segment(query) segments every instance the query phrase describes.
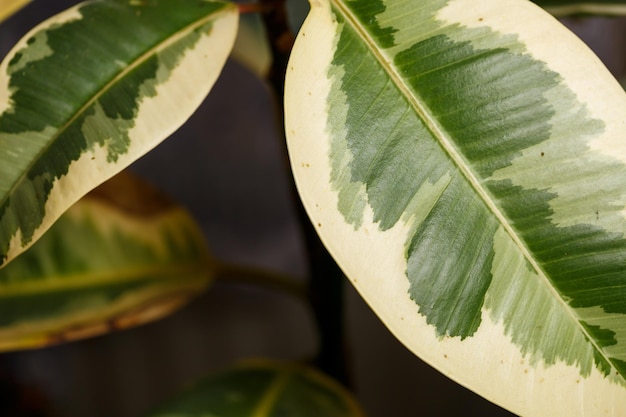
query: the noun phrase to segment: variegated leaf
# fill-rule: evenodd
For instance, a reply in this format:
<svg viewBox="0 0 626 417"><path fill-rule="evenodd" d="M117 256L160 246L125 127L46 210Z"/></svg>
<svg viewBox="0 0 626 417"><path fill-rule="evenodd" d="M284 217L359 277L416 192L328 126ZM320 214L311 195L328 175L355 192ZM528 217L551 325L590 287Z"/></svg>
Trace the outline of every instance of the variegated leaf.
<svg viewBox="0 0 626 417"><path fill-rule="evenodd" d="M390 329L410 349L444 373L496 403L524 416L626 416L626 144L624 137L626 98L622 89L586 45L533 3L515 0L313 0L311 13L299 34L288 69L286 91L286 130L293 169L302 199L322 239L361 294Z"/></svg>
<svg viewBox="0 0 626 417"><path fill-rule="evenodd" d="M202 379L156 410L150 413L147 417L206 417L211 416L230 417L364 417L362 411L351 395L340 385L326 376L313 369L297 365L279 363L267 361L256 361L246 363L223 372Z"/></svg>
<svg viewBox="0 0 626 417"><path fill-rule="evenodd" d="M219 74L231 49L237 29L237 8L231 4L205 1L110 0L83 3L41 24L24 37L0 65L0 264L5 263L35 241L58 217L70 205L87 192L131 163L165 138L187 119L205 97Z"/></svg>
<svg viewBox="0 0 626 417"><path fill-rule="evenodd" d="M94 190L70 208L46 234L27 251L0 271L0 351L39 347L96 335L113 330L125 328L156 319L169 313L206 288L213 275L214 269L201 233L194 222L186 212L150 187L126 175L120 174Z"/></svg>

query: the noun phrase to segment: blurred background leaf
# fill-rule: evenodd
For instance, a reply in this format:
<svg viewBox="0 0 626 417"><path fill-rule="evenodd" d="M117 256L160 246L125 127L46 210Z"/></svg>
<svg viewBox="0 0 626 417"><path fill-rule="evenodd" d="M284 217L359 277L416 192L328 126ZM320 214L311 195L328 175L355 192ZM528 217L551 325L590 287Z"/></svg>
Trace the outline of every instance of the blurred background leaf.
<svg viewBox="0 0 626 417"><path fill-rule="evenodd" d="M32 0L3 0L0 4L0 22L6 19L19 10Z"/></svg>
<svg viewBox="0 0 626 417"><path fill-rule="evenodd" d="M206 288L213 275L212 263L201 232L188 214L154 189L127 174L120 174L96 189L69 209L53 227L28 251L0 271L0 350L38 347L92 336L145 323L170 313Z"/></svg>
<svg viewBox="0 0 626 417"><path fill-rule="evenodd" d="M559 17L566 16L576 15L580 16L584 15L615 16L622 16L626 15L626 1L620 0L606 0L602 1L586 0L531 0L552 14Z"/></svg>
<svg viewBox="0 0 626 417"><path fill-rule="evenodd" d="M363 413L349 392L333 380L313 369L298 365L265 361L252 361L223 372L209 376L197 382L155 411L145 417L207 417L364 417Z"/></svg>

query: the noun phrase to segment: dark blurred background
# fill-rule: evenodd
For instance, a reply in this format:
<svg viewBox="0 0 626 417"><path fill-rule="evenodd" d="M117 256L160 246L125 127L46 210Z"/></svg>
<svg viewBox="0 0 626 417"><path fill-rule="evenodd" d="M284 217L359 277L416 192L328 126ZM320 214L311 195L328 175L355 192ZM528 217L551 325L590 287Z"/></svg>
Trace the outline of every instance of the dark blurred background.
<svg viewBox="0 0 626 417"><path fill-rule="evenodd" d="M248 286L218 281L207 293L167 319L134 329L60 346L24 352L0 354L0 417L137 417L173 394L184 385L205 374L220 370L243 358L256 357L295 360L310 358L315 354L317 340L311 316L306 306L286 295ZM303 279L306 272L306 259L290 193L290 180L285 168L283 144L278 133L273 100L266 85L236 62L229 62L210 95L199 110L177 133L135 164L132 169L170 194L190 210L200 224L215 255L227 261L289 274ZM512 415L449 380L414 356L393 337L346 280L346 333L353 390L370 417L463 416L503 417ZM586 40L617 76L624 72L624 20L596 19L588 20L569 19L566 23ZM0 26L0 56L4 56L16 41L35 24L75 3L70 0L43 1L38 0Z"/></svg>

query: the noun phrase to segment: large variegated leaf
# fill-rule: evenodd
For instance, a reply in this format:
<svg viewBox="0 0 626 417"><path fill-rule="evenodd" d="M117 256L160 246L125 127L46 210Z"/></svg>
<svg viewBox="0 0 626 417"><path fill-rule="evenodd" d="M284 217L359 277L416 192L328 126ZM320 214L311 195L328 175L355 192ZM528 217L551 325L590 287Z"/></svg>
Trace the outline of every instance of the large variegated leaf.
<svg viewBox="0 0 626 417"><path fill-rule="evenodd" d="M551 13L557 16L576 15L626 15L626 1L622 0L606 0L602 1L594 0L532 0L537 4L544 8Z"/></svg>
<svg viewBox="0 0 626 417"><path fill-rule="evenodd" d="M352 282L393 333L419 356L459 382L508 409L525 416L626 416L626 150L625 136L626 100L623 90L586 46L546 13L530 2L511 0L316 0L296 43L288 69L286 100L286 128L291 159L301 197L318 232Z"/></svg>
<svg viewBox="0 0 626 417"><path fill-rule="evenodd" d="M26 35L0 65L0 265L19 253L40 236L66 208L91 189L122 169L164 139L189 117L210 90L231 49L237 29L237 10L233 4L204 1L170 0L166 1L148 0L142 1L110 0L83 3L46 21Z"/></svg>
<svg viewBox="0 0 626 417"><path fill-rule="evenodd" d="M150 413L148 417L269 417L363 417L363 413L351 395L341 386L324 375L312 369L300 366L263 361L254 361L202 379L156 410Z"/></svg>
<svg viewBox="0 0 626 417"><path fill-rule="evenodd" d="M213 275L213 267L200 231L187 213L151 188L131 177L118 175L93 191L70 208L31 248L0 271L0 350L37 347L92 336L116 329L125 328L156 319L174 310L206 287Z"/></svg>

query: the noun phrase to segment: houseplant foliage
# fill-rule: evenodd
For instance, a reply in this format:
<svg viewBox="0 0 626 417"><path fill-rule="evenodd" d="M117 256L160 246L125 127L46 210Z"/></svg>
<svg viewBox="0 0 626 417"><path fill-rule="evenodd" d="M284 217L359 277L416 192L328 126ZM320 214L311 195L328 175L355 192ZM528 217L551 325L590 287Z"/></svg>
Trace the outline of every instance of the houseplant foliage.
<svg viewBox="0 0 626 417"><path fill-rule="evenodd" d="M409 12L405 4L366 2L320 4L302 28L287 72L286 127L294 170L305 205L325 242L348 276L388 327L419 356L500 404L506 404L521 415L601 415L608 410L625 410L624 363L619 340L625 324L623 318L624 242L624 172L621 124L625 102L622 89L584 45L532 4L521 2L473 2L471 10L462 2L426 2ZM559 56L546 37L558 43ZM508 383L493 383L503 377Z"/></svg>
<svg viewBox="0 0 626 417"><path fill-rule="evenodd" d="M2 290L0 337L0 351L39 347L89 337L116 329L131 327L166 315L206 288L213 276L214 266L198 227L188 213L150 186L124 172L96 188L69 209L32 248L0 271Z"/></svg>
<svg viewBox="0 0 626 417"><path fill-rule="evenodd" d="M298 192L316 230L349 279L390 330L417 355L462 384L515 413L526 416L623 416L626 412L626 306L625 173L626 149L622 136L626 97L621 87L585 45L538 6L524 0L355 0L315 0L293 48L285 81L285 132ZM42 24L29 33L0 65L0 255L5 265L29 247L78 199L163 140L188 117L210 89L232 47L237 27L237 7L226 3L146 0L86 2ZM620 3L545 2L537 2L555 13L622 13Z"/></svg>
<svg viewBox="0 0 626 417"><path fill-rule="evenodd" d="M143 2L99 2L83 4L58 15L35 28L13 50L2 64L1 128L3 145L9 150L2 157L1 215L2 244L0 258L4 264L25 249L46 230L59 215L87 191L120 171L172 133L200 103L215 81L233 44L237 26L235 6L221 3L207 3L194 7L183 7L185 3L171 1L156 7L142 7ZM36 82L46 78L46 83Z"/></svg>
<svg viewBox="0 0 626 417"><path fill-rule="evenodd" d="M197 381L176 397L150 413L145 417L165 417L170 416L191 417L211 415L222 416L265 416L270 417L291 416L314 417L318 416L337 417L360 417L364 415L359 407L345 389L329 378L313 369L293 364L286 364L257 360L240 364L230 369Z"/></svg>

